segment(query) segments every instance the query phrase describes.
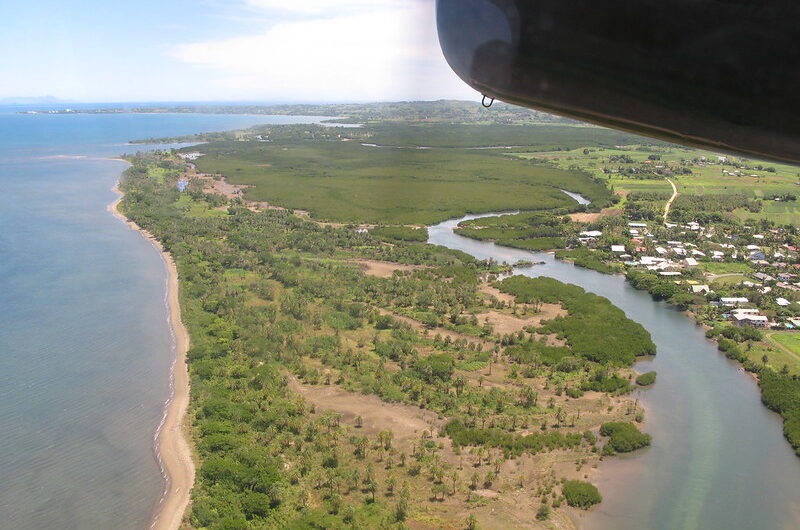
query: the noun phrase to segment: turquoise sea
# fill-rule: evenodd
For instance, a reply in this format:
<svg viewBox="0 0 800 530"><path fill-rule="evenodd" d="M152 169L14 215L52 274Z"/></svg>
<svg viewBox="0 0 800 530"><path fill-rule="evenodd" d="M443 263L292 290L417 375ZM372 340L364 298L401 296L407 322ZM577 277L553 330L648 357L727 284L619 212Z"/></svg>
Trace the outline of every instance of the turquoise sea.
<svg viewBox="0 0 800 530"><path fill-rule="evenodd" d="M261 123L292 123L317 121L321 118L186 114L114 114L20 115L17 108L0 108L0 529L146 529L165 485L155 457L153 441L169 391L172 340L166 321L165 289L166 275L160 254L146 240L105 209L117 197L111 190L127 164L109 158L146 148L127 145L128 140L242 128Z"/></svg>

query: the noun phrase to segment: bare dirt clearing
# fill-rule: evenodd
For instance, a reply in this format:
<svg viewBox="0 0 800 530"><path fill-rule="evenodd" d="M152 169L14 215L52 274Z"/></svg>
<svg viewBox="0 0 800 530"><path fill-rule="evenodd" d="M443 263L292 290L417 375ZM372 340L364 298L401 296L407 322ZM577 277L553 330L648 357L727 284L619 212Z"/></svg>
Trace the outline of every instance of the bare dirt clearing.
<svg viewBox="0 0 800 530"><path fill-rule="evenodd" d="M530 326L539 327L544 320L550 320L558 316L566 316L567 312L558 304L542 304L539 312L534 314L521 317L516 316L512 314L495 310L492 310L476 315L480 323L486 320L493 326L493 330L495 334L503 334L516 333Z"/></svg>
<svg viewBox="0 0 800 530"><path fill-rule="evenodd" d="M385 430L392 431L399 446L410 445L411 441L417 440L422 432L426 430L436 432L440 429L444 422L433 412L409 405L383 402L379 397L346 391L335 385L318 386L304 385L291 375L289 381L289 388L303 397L318 408L342 414L342 422L352 426L356 424L356 418L360 416L363 421L362 430L373 435Z"/></svg>
<svg viewBox="0 0 800 530"><path fill-rule="evenodd" d="M373 276L381 278L387 278L393 276L395 271L409 271L421 269L425 267L414 265L408 265L391 262L363 259L355 259L348 262L360 265L364 273Z"/></svg>
<svg viewBox="0 0 800 530"><path fill-rule="evenodd" d="M622 214L622 210L615 208L607 208L598 213L574 213L569 215L573 222L578 222L589 223L596 222L605 217L612 216L618 216Z"/></svg>

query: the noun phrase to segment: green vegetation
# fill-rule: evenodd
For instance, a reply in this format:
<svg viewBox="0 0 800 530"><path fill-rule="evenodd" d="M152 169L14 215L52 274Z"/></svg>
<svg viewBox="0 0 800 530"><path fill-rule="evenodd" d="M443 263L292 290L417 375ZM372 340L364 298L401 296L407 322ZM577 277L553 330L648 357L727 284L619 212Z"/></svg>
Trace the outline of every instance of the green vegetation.
<svg viewBox="0 0 800 530"><path fill-rule="evenodd" d="M417 228L401 226L381 226L371 229L371 234L376 237L392 240L391 239L412 242L426 242L428 238L428 233L427 228Z"/></svg>
<svg viewBox="0 0 800 530"><path fill-rule="evenodd" d="M567 502L570 506L586 509L601 502L602 498L597 488L590 483L577 480L569 480L564 483L562 490Z"/></svg>
<svg viewBox="0 0 800 530"><path fill-rule="evenodd" d="M656 375L657 375L655 371L650 371L639 375L636 379L636 384L640 386L649 386L654 384L656 380Z"/></svg>
<svg viewBox="0 0 800 530"><path fill-rule="evenodd" d="M753 214L761 210L761 202L749 198L743 194L705 194L703 195L681 195L674 201L669 213L671 221L684 223L692 221L696 221L705 224L725 222L728 218L723 214L732 212L737 209L746 209Z"/></svg>
<svg viewBox="0 0 800 530"><path fill-rule="evenodd" d="M430 149L385 149L364 146L355 141L319 140L278 140L268 142L216 142L203 145L204 156L196 161L198 169L206 173L221 173L233 184L255 186L245 190L245 199L264 201L294 209L300 208L310 211L315 218L328 221L404 224L429 224L465 214L513 209L528 210L544 210L573 207L576 202L558 189L565 188L583 194L599 204L609 202L610 195L605 185L580 171L556 169L543 164L517 159L489 150Z"/></svg>
<svg viewBox="0 0 800 530"><path fill-rule="evenodd" d="M571 261L577 266L597 271L606 274L611 274L622 271L621 266L614 264L610 264L606 262L611 256L606 252L597 250L593 251L585 247L577 247L579 248L568 250L558 250L555 255L557 259Z"/></svg>
<svg viewBox="0 0 800 530"><path fill-rule="evenodd" d="M800 456L800 380L797 376L793 376L783 373L778 373L770 369L766 368L759 371L759 383L762 390L762 401L769 408L779 413L784 418L784 431L785 437Z"/></svg>
<svg viewBox="0 0 800 530"><path fill-rule="evenodd" d="M458 227L458 234L467 237L480 240L492 240L502 245L529 250L538 251L565 247L567 237L575 233L575 229L571 224L569 218L555 215L549 212L539 212L535 213L525 213L492 217L485 217L462 222Z"/></svg>
<svg viewBox="0 0 800 530"><path fill-rule="evenodd" d="M460 460L467 455L473 468L487 467L480 485L500 491L521 479L501 473L502 461L528 453L568 451L583 459L600 458L592 430L610 416L595 414L597 398L581 397L584 388L618 394L629 390L628 374L620 374L636 355L653 352L649 337L606 301L570 285L534 282L540 301L559 301L569 315L514 333L496 334L478 318L489 310L498 316L537 311L528 288L520 288L518 305L487 299L480 290L481 278L502 271L495 263L477 261L464 253L421 243L425 230L385 225L361 233L352 226L323 225L281 210L252 211L239 200L208 193L194 179L183 194L174 186L187 168L171 154L134 155L121 183L125 196L120 208L134 222L151 232L173 256L180 272L182 313L193 343L187 355L192 387L190 417L198 464L190 521L197 528L389 527L437 513L446 521L448 511L435 511L439 502L455 504L474 482ZM419 266L395 271L391 277L366 276L354 263L366 260ZM617 349L593 350L576 320L617 342ZM400 414L415 427L387 430L373 427L374 419ZM315 396L316 389L330 390L359 410L337 409L336 401ZM567 346L549 346L540 340L550 334L564 335ZM527 487L553 487L555 479L525 478ZM622 419L629 413L621 406L611 417ZM376 401L364 406L363 393ZM414 424L424 415L426 429ZM392 403L405 409L381 410ZM530 477L549 475L540 468ZM152 170L168 164L168 171Z"/></svg>
<svg viewBox="0 0 800 530"><path fill-rule="evenodd" d="M702 270L716 275L723 274L742 273L744 274L752 272L752 267L749 263L735 262L709 262L701 262L699 266Z"/></svg>
<svg viewBox="0 0 800 530"><path fill-rule="evenodd" d="M199 466L189 524L199 528L369 528L461 525L468 512L483 518L501 504L470 491L491 488L500 497L524 487L543 499L523 516L546 521L561 504L554 461L595 462L603 455L636 450L651 443L628 419L642 420L635 403L624 396L632 387L654 384L655 371L635 377L630 367L639 357L656 353L649 334L606 299L552 279L515 277L493 284L516 301L497 300L484 282L511 269L428 244L425 224L469 213L519 210L525 213L466 221L458 229L461 235L531 250L558 249L557 257L606 274L629 269L608 247L621 244L635 259L674 239L696 246L700 264L669 280L651 272L628 272L631 284L713 323L724 310L704 302L744 290L734 285L765 265L730 261L730 249L763 242L772 251L795 243L796 231L779 232L762 218L777 211L785 222L797 222L796 168L750 164L728 162L700 153L503 106L488 112L468 103L342 105L271 108L269 112L339 116L335 121L364 124L346 129L311 125L271 126L191 137L203 154L194 173L173 154L137 155L123 182L125 214L155 235L173 255L180 271L183 314L193 340L188 361L193 390L190 417ZM783 415L786 438L798 449L800 442L800 411L793 339L723 324L709 333L726 354L760 375L764 404ZM714 224L716 235L709 239L680 227L661 227L664 204L672 192L667 176L681 191L670 218ZM601 501L598 490L586 482L566 481L562 491L568 504L584 508ZM246 187L242 198L229 199L209 191L205 172ZM743 274L714 281L712 294L691 294L686 280L704 284L703 272ZM774 293L745 294L777 316L794 314L774 304ZM310 217L263 209L249 200L310 211ZM580 206L559 189L577 192L593 201L589 207ZM627 221L654 220L635 237ZM395 417L401 428L376 426L376 418ZM184 194L174 188L181 175L192 180ZM725 263L711 262L711 251L725 248ZM559 312L542 322L531 317L544 311ZM531 460L518 456L558 452ZM608 439L601 451L595 432Z"/></svg>
<svg viewBox="0 0 800 530"><path fill-rule="evenodd" d="M629 270L626 276L628 280L634 288L648 291L655 300L669 300L678 295L684 292L675 284L674 279L668 279L653 273Z"/></svg>
<svg viewBox="0 0 800 530"><path fill-rule="evenodd" d="M781 370L783 366L787 366L791 374L800 374L800 334L791 331L789 332L773 332L767 334L766 339L776 347L769 353L770 364L777 370Z"/></svg>
<svg viewBox="0 0 800 530"><path fill-rule="evenodd" d="M655 347L648 332L639 324L627 318L624 312L610 303L607 299L586 291L577 286L563 283L551 278L531 278L520 276L514 276L502 281L498 286L504 292L514 295L518 302L530 302L561 303L569 313L566 317L559 316L544 325L543 331L557 334L560 338L564 338L576 354L598 363L610 363L630 367L635 361L636 357L655 354ZM596 339L603 336L602 342Z"/></svg>
<svg viewBox="0 0 800 530"><path fill-rule="evenodd" d="M552 431L545 433L534 433L526 435L515 435L500 429L472 428L465 427L459 420L453 420L446 425L445 431L451 438L455 444L466 446L482 446L503 449L506 458L519 456L523 453L535 454L541 452L576 447L585 441L582 433L570 433L566 435L556 431Z"/></svg>
<svg viewBox="0 0 800 530"><path fill-rule="evenodd" d="M613 451L622 453L631 452L640 448L650 445L651 441L651 436L647 434L640 432L636 426L631 423L625 422L610 422L602 425L600 429L600 435L609 437L608 445Z"/></svg>
<svg viewBox="0 0 800 530"><path fill-rule="evenodd" d="M539 125L534 128L516 125L494 124L461 125L457 128L448 123L434 124L419 123L411 124L391 124L385 123L370 126L370 130L374 132L370 139L372 143L389 146L461 148L466 147L513 147L517 150L532 147L539 151L559 151L588 146L594 147L609 146L643 140L632 135L611 130L592 127L573 127L558 125Z"/></svg>

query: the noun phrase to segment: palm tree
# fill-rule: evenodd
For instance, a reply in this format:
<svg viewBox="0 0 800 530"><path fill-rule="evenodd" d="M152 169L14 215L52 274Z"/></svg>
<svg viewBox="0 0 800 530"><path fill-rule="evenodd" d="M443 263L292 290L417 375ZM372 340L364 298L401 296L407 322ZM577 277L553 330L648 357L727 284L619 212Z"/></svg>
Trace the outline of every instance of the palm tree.
<svg viewBox="0 0 800 530"><path fill-rule="evenodd" d="M557 425L560 427L565 418L566 412L565 414L564 408L560 406L556 409L555 414Z"/></svg>

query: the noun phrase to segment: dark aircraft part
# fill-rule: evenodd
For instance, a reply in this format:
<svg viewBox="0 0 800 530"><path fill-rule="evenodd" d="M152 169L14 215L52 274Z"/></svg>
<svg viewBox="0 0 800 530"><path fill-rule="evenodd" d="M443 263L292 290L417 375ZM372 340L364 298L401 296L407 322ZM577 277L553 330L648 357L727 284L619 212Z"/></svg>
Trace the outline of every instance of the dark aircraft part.
<svg viewBox="0 0 800 530"><path fill-rule="evenodd" d="M468 84L488 97L690 146L800 163L800 1L796 0L540 0L437 0L437 22L441 47L450 66Z"/></svg>

